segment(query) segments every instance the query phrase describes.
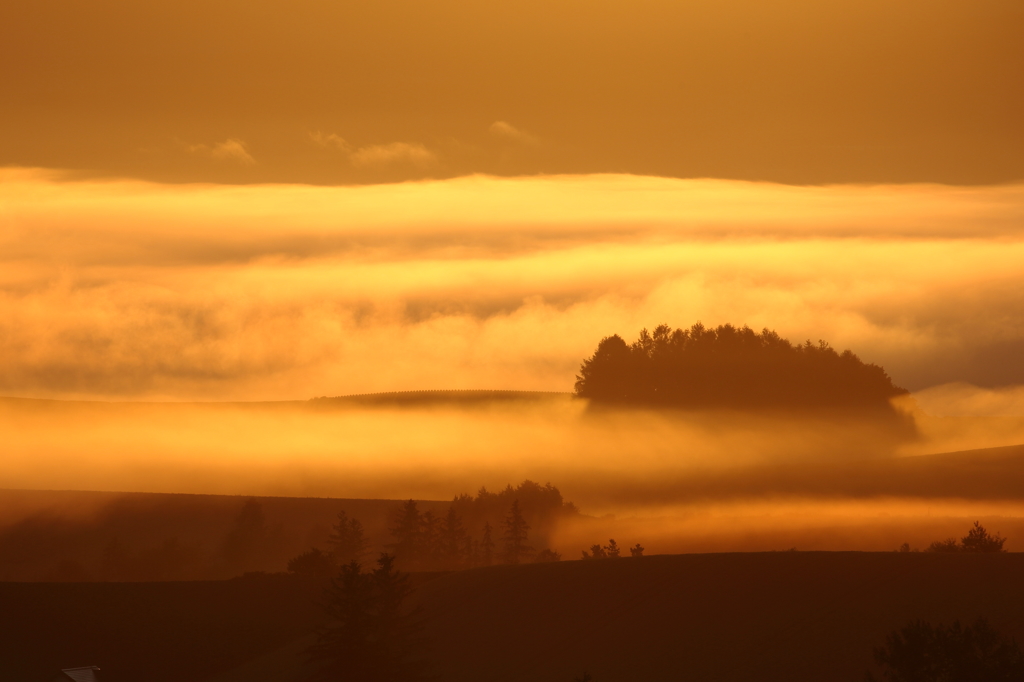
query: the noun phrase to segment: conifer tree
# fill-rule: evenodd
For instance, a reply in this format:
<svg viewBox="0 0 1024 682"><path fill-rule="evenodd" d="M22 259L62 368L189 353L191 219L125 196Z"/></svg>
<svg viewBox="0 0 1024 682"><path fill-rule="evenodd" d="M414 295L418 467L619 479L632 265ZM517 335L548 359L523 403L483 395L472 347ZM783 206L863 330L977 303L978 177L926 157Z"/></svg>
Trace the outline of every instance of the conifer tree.
<svg viewBox="0 0 1024 682"><path fill-rule="evenodd" d="M490 523L485 523L483 530L483 536L480 544L481 558L483 566L489 566L493 564L494 550L495 546L492 537L492 529Z"/></svg>
<svg viewBox="0 0 1024 682"><path fill-rule="evenodd" d="M357 519L348 517L343 509L338 515L328 540L331 555L339 564L346 564L354 560L359 561L366 551L367 544L361 522Z"/></svg>
<svg viewBox="0 0 1024 682"><path fill-rule="evenodd" d="M341 680L358 680L362 682L394 682L423 679L422 664L418 657L422 642L419 636L421 626L419 612L406 609L404 604L411 591L407 575L395 571L393 556L382 554L375 569L370 574L364 573L356 560L344 566L325 593L326 621L319 631L316 643L306 651L315 671L310 679L326 682Z"/></svg>
<svg viewBox="0 0 1024 682"><path fill-rule="evenodd" d="M440 535L440 553L443 566L449 569L459 568L467 554L466 549L466 533L462 523L461 518L453 505L449 507L448 511L441 524Z"/></svg>
<svg viewBox="0 0 1024 682"><path fill-rule="evenodd" d="M419 561L421 520L416 501L409 499L400 509L390 531L395 540L392 545L396 561L406 567L415 567Z"/></svg>
<svg viewBox="0 0 1024 682"><path fill-rule="evenodd" d="M522 516L518 499L513 502L504 523L504 534L503 538L504 550L504 562L510 564L518 564L522 558L531 552L532 548L526 544L528 537L528 531L530 527Z"/></svg>
<svg viewBox="0 0 1024 682"><path fill-rule="evenodd" d="M432 512L428 510L420 516L420 526L418 556L421 566L436 568L439 561L440 553L440 519L436 518Z"/></svg>

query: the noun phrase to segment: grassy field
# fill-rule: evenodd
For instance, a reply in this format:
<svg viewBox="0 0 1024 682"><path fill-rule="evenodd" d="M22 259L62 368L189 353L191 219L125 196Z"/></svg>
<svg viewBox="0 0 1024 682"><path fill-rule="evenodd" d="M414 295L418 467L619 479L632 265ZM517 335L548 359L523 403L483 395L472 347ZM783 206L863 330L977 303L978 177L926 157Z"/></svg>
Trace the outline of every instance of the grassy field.
<svg viewBox="0 0 1024 682"><path fill-rule="evenodd" d="M644 558L485 568L418 578L417 599L428 619L433 671L439 680L570 680L587 670L596 682L629 680L861 680L885 634L917 617L937 623L986 617L1000 631L1024 640L1024 554L950 555L920 553L778 552L653 556ZM47 673L64 665L99 665L107 681L191 679L215 682L288 682L301 677L301 653L317 620L316 588L281 575L219 582L123 584L0 584L6 635L0 643L4 679L43 682Z"/></svg>

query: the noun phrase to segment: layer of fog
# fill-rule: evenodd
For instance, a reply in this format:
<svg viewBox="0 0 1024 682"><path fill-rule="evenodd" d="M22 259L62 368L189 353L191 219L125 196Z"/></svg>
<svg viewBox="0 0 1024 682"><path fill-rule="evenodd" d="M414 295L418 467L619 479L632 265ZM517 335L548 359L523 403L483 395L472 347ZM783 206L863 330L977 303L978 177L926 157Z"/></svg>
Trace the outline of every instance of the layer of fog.
<svg viewBox="0 0 1024 682"><path fill-rule="evenodd" d="M772 328L793 341L822 338L885 366L898 384L915 390L956 381L991 387L1024 382L1024 324L1017 313L1024 303L1024 187L956 188L936 186L806 187L705 180L686 181L624 176L488 178L354 188L285 186L238 187L73 181L50 172L6 169L0 187L0 394L38 397L185 400L270 400L387 390L450 388L570 390L574 373L601 337L615 332L632 339L642 326L732 323Z"/></svg>
<svg viewBox="0 0 1024 682"><path fill-rule="evenodd" d="M584 401L555 395L511 404L485 402L475 407L318 406L310 403L249 404L87 403L22 400L0 400L0 429L5 433L4 462L0 470L0 488L104 490L442 500L486 486L493 489L528 479L553 483L589 513L621 513L690 504L759 499L929 497L1003 500L1020 498L1010 473L1022 467L1017 454L946 460L920 454L1024 444L1024 415L996 417L944 417L912 413L915 435L874 418L725 412L649 412L638 410L595 410Z"/></svg>

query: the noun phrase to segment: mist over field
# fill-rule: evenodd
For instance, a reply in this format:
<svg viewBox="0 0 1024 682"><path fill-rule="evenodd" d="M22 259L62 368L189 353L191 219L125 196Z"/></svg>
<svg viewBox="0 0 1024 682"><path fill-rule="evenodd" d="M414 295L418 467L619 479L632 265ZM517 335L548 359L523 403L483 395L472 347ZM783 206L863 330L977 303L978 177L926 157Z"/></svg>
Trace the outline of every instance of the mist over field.
<svg viewBox="0 0 1024 682"><path fill-rule="evenodd" d="M1005 485L966 485L963 467L885 488L889 475L872 463L925 454L1020 444L1024 435L1019 383L1024 382L1024 326L1018 314L1024 283L1024 190L1019 186L960 188L932 185L799 187L720 180L678 180L616 175L464 179L362 187L160 185L134 181L85 181L45 170L7 169L0 185L0 358L0 390L10 396L41 399L0 403L6 445L0 487L347 497L440 499L528 479L554 483L589 515L667 516L663 527L681 529L694 513L739 514L756 528L768 508L782 513L777 528L823 518L861 518L899 508L916 518L939 504L963 510L1014 510L1020 495ZM897 402L909 428L899 432L861 417L835 419L795 412L599 410L568 395L580 365L601 338L617 332L630 342L641 328L698 321L768 327L795 342L823 339L884 367L897 385L914 391ZM307 403L310 397L420 389L501 389L549 391L551 395L475 405Z"/></svg>
<svg viewBox="0 0 1024 682"><path fill-rule="evenodd" d="M783 0L514 0L248 0L5 0L0 3L0 620L17 625L0 636L1 677L34 682L313 682L762 680L1024 680L1024 236L1024 5L1018 0Z"/></svg>

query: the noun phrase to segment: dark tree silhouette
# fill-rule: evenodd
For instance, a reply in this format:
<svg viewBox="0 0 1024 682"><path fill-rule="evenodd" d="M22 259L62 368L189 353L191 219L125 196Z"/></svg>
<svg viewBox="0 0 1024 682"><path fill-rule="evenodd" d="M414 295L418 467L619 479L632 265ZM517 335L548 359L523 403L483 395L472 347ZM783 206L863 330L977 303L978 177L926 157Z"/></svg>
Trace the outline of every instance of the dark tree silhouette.
<svg viewBox="0 0 1024 682"><path fill-rule="evenodd" d="M949 538L945 540L932 542L924 551L941 553L958 552L962 549L955 538Z"/></svg>
<svg viewBox="0 0 1024 682"><path fill-rule="evenodd" d="M328 619L319 631L316 643L306 651L315 672L310 679L319 681L356 680L368 682L389 682L423 679L423 667L419 656L422 643L419 634L422 628L419 613L406 609L404 603L410 592L407 575L395 571L393 556L382 554L373 573L365 574L356 560L346 564L325 592L324 608Z"/></svg>
<svg viewBox="0 0 1024 682"><path fill-rule="evenodd" d="M619 558L621 554L620 549L617 543L614 539L610 539L609 544L603 548L608 558Z"/></svg>
<svg viewBox="0 0 1024 682"><path fill-rule="evenodd" d="M997 534L993 536L981 525L979 521L975 521L973 528L961 540L962 551L967 552L1004 552L1003 546L1007 539Z"/></svg>
<svg viewBox="0 0 1024 682"><path fill-rule="evenodd" d="M328 540L331 555L338 564L346 564L354 560L359 561L366 552L368 546L361 522L357 519L348 517L344 510L339 512Z"/></svg>
<svg viewBox="0 0 1024 682"><path fill-rule="evenodd" d="M483 530L483 536L480 544L481 558L482 565L489 566L493 563L495 545L492 539L492 529L490 523L485 523Z"/></svg>
<svg viewBox="0 0 1024 682"><path fill-rule="evenodd" d="M823 341L794 345L768 328L759 333L747 327L738 328L728 324L710 329L699 323L685 330L660 325L652 333L642 330L637 341L629 345L618 335L602 338L593 356L583 361L575 385L575 394L595 401L697 407L775 407L779 406L867 408L891 410L890 399L908 392L895 386L881 367L863 362L849 350L838 353Z"/></svg>
<svg viewBox="0 0 1024 682"><path fill-rule="evenodd" d="M985 553L995 553L1004 552L1003 546L1007 539L997 534L993 536L976 520L972 529L959 542L954 538L934 542L925 550L929 552L947 553L952 552Z"/></svg>
<svg viewBox="0 0 1024 682"><path fill-rule="evenodd" d="M503 538L504 550L503 554L504 562L508 564L517 564L532 552L532 548L526 544L530 527L526 522L521 513L518 500L514 500L504 523L504 533Z"/></svg>
<svg viewBox="0 0 1024 682"><path fill-rule="evenodd" d="M875 650L875 659L882 669L882 680L889 682L1007 682L1024 679L1024 656L1016 642L993 630L983 618L963 628L957 620L951 628L944 625L933 626L923 621L916 621L887 636L884 646ZM868 681L877 679L868 673Z"/></svg>
<svg viewBox="0 0 1024 682"><path fill-rule="evenodd" d="M630 553L631 557L643 557L644 548L638 542L635 546L630 548Z"/></svg>
<svg viewBox="0 0 1024 682"><path fill-rule="evenodd" d="M585 550L582 551L582 559L586 560L595 559L605 559L609 557L604 549L600 544L596 544L591 547L591 551L589 553Z"/></svg>

